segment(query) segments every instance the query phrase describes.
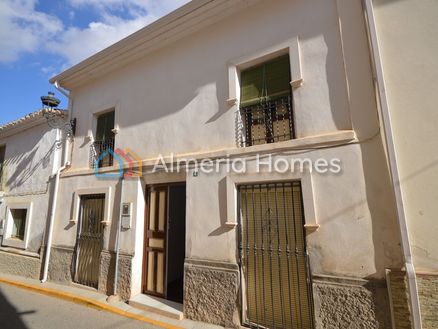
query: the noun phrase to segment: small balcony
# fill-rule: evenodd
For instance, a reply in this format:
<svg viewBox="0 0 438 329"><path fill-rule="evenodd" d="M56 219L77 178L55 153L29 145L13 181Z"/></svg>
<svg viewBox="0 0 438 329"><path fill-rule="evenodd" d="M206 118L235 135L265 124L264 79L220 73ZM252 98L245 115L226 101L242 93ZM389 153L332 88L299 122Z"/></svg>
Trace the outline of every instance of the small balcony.
<svg viewBox="0 0 438 329"><path fill-rule="evenodd" d="M238 110L236 118L236 139L239 147L246 147L256 145L279 142L289 140L295 138L294 131L294 124L292 106L292 100L290 94L288 96L256 104L242 107Z"/></svg>
<svg viewBox="0 0 438 329"><path fill-rule="evenodd" d="M113 165L114 157L114 137L106 140L93 142L90 147L90 156L89 160L90 168L98 168L109 167Z"/></svg>

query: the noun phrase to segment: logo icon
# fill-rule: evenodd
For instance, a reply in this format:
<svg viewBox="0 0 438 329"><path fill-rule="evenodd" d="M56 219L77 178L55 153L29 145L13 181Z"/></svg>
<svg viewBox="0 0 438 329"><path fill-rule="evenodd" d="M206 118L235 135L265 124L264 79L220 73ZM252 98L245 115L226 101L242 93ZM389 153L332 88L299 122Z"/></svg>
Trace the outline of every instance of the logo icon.
<svg viewBox="0 0 438 329"><path fill-rule="evenodd" d="M126 178L141 177L142 175L142 161L140 157L133 151L129 147L124 150L118 148L114 150L108 148L97 157L95 161L95 176L101 179L117 179L122 177ZM113 163L117 162L117 164L112 166L118 167L116 172L102 172L102 168L98 165L108 156L113 158Z"/></svg>

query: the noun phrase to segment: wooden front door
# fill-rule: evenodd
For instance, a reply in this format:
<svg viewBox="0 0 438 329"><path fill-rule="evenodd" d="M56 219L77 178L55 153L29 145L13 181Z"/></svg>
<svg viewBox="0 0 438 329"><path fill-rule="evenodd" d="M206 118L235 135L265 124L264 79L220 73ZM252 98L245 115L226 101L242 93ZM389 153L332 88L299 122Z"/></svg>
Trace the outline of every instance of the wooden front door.
<svg viewBox="0 0 438 329"><path fill-rule="evenodd" d="M148 187L147 198L146 225L145 230L145 244L143 270L143 292L148 294L165 297L166 293L166 262L167 228L167 220L168 186Z"/></svg>

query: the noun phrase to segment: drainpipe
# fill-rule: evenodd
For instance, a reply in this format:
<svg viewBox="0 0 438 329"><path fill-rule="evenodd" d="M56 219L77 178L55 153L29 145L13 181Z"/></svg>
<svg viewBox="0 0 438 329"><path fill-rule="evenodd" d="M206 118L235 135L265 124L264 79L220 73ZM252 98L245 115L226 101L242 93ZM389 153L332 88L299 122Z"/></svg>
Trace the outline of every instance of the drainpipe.
<svg viewBox="0 0 438 329"><path fill-rule="evenodd" d="M393 190L394 190L401 240L403 254L408 282L409 297L409 301L412 314L413 329L422 329L420 308L416 278L411 249L405 211L400 183L400 179L391 124L390 111L386 93L383 68L379 49L377 33L372 0L363 0L364 8L366 16L366 25L369 38L371 54L375 72L375 81L381 110L382 122L384 129L384 136L387 148L388 158Z"/></svg>
<svg viewBox="0 0 438 329"><path fill-rule="evenodd" d="M67 138L64 149L64 153L63 157L65 162L62 166L57 169L55 176L55 184L53 193L53 197L49 221L48 233L46 246L45 251L44 263L43 274L41 281L43 283L47 281L48 275L48 269L52 243L53 231L53 227L56 209L59 186L60 173L70 166L70 163L67 158L69 153L68 148L69 150L69 143ZM58 140L55 142L57 143L60 141Z"/></svg>
<svg viewBox="0 0 438 329"><path fill-rule="evenodd" d="M60 85L58 81L55 81L54 84L55 88L60 92L66 97L69 99L70 99L70 95L68 91L67 91L62 87Z"/></svg>
<svg viewBox="0 0 438 329"><path fill-rule="evenodd" d="M44 261L43 273L41 281L43 283L47 281L48 277L48 270L51 251L53 232L53 227L56 210L58 194L60 176L61 172L70 166L69 155L70 154L69 149L70 144L69 139L68 135L64 147L63 158L64 164L57 169L55 176L55 182L54 191L49 220L49 225L48 230L47 241L45 250ZM59 85L57 80L54 84L55 88L57 89L64 95L69 99L69 103L68 120L71 117L72 101L69 94L63 89ZM58 137L56 143L58 143L59 141ZM57 132L57 137L59 136Z"/></svg>
<svg viewBox="0 0 438 329"><path fill-rule="evenodd" d="M116 236L116 257L115 261L114 282L114 290L113 295L108 297L107 301L110 302L119 301L120 299L120 295L118 295L118 279L117 281L118 276L119 251L120 239L122 224L122 215L123 195L124 175L122 175L121 179L120 177L121 187L120 202L119 217L118 228Z"/></svg>
<svg viewBox="0 0 438 329"><path fill-rule="evenodd" d="M62 171L69 167L70 163L68 162L62 166L57 170L56 175L55 181L54 194L51 209L48 232L47 244L46 245L44 263L43 276L41 280L42 283L46 282L48 277L48 270L49 262L51 251L53 231L53 226L55 215L59 185L59 178Z"/></svg>

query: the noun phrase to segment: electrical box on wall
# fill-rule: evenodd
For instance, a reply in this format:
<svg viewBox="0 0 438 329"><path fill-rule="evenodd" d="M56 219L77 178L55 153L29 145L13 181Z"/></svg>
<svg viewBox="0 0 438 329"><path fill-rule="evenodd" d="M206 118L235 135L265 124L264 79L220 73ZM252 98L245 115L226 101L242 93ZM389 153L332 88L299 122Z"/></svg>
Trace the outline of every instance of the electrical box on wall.
<svg viewBox="0 0 438 329"><path fill-rule="evenodd" d="M131 229L131 222L132 214L131 216L132 207L132 203L123 203L122 206L122 229L128 230L126 229Z"/></svg>

